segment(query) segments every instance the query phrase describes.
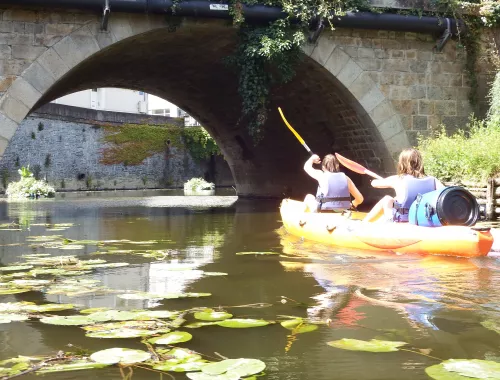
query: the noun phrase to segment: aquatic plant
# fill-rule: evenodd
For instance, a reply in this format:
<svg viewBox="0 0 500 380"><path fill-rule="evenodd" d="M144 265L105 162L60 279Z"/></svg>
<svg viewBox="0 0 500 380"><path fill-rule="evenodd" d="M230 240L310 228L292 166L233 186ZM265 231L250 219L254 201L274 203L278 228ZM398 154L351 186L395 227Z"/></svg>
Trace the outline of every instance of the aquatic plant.
<svg viewBox="0 0 500 380"><path fill-rule="evenodd" d="M213 190L215 187L214 183L211 183L206 181L202 178L192 178L184 184L184 190L192 191Z"/></svg>
<svg viewBox="0 0 500 380"><path fill-rule="evenodd" d="M53 197L55 194L55 189L43 180L38 180L34 178L33 173L29 169L29 165L26 167L22 167L18 171L22 178L19 181L10 183L7 187L6 192L7 196L12 199L30 199L28 198L36 199L42 197Z"/></svg>

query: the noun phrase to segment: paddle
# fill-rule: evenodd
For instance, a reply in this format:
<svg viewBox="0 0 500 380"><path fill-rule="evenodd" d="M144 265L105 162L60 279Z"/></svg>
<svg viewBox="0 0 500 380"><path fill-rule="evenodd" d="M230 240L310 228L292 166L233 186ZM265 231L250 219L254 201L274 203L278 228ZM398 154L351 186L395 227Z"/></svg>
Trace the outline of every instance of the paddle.
<svg viewBox="0 0 500 380"><path fill-rule="evenodd" d="M358 163L355 162L344 157L337 153L335 153L336 156L340 163L349 169L357 173L362 174L366 174L374 178L378 179L382 179L384 178L375 173L367 169Z"/></svg>
<svg viewBox="0 0 500 380"><path fill-rule="evenodd" d="M310 149L302 138L294 129L288 122L285 117L280 107L278 107L278 110L283 120L286 125L291 131L295 136L297 139L303 146L308 152L311 155L315 154L310 150Z"/></svg>

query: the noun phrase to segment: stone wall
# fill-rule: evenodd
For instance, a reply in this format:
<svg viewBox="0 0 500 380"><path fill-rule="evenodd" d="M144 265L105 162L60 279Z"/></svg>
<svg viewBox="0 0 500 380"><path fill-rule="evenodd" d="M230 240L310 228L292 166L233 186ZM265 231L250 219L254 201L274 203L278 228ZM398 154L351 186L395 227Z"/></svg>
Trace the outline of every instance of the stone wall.
<svg viewBox="0 0 500 380"><path fill-rule="evenodd" d="M19 126L9 144L0 162L0 171L4 179L8 172L8 182L19 179L18 167L29 165L32 170L39 164L41 178L46 178L48 182L58 190L115 189L182 187L183 183L193 177L204 177L220 186L233 186L232 176L227 164L221 156L212 161L195 162L185 149L171 148L167 160L165 154L157 154L145 160L141 165L127 166L122 164L106 165L100 163L104 132L95 122L114 124L125 123L179 124L182 128L182 119L97 111L53 104L43 107L26 118Z"/></svg>

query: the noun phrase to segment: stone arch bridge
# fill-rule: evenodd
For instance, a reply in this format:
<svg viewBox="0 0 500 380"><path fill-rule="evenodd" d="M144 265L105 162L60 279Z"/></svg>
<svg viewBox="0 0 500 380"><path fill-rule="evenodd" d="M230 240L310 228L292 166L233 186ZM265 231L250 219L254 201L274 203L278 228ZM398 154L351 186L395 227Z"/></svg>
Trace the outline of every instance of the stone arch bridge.
<svg viewBox="0 0 500 380"><path fill-rule="evenodd" d="M435 36L417 33L338 28L333 31L324 31L314 45L305 45L303 61L293 82L274 88L263 141L255 146L243 125L237 124L240 114L240 99L237 93L237 77L223 61L235 46L236 30L225 20L185 19L173 32L162 15L115 13L110 17L107 31L100 31L101 16L93 12L24 8L4 5L0 13L0 155L3 153L20 122L35 108L66 94L95 87L119 87L140 90L168 99L195 117L217 141L232 171L239 196L276 196L302 194L314 185L302 171L307 154L281 121L276 107L282 107L288 119L312 149L320 155L336 150L382 174L394 171L394 158L402 148L415 144L417 133L425 133L442 122L451 128L464 125L472 108L468 101L469 81L465 69L465 56L455 43L448 43L442 52L434 52ZM367 179L357 178L360 183Z"/></svg>

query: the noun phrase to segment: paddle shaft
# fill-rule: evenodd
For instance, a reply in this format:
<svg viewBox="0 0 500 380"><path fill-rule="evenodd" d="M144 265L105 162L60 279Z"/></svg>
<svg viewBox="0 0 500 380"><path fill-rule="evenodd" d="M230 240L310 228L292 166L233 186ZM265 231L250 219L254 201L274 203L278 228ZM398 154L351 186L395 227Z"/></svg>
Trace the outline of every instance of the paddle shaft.
<svg viewBox="0 0 500 380"><path fill-rule="evenodd" d="M285 117L280 107L278 107L278 110L280 114L282 119L286 125L294 135L297 139L308 152L311 156L314 154L311 150L307 145L303 139L288 122Z"/></svg>

